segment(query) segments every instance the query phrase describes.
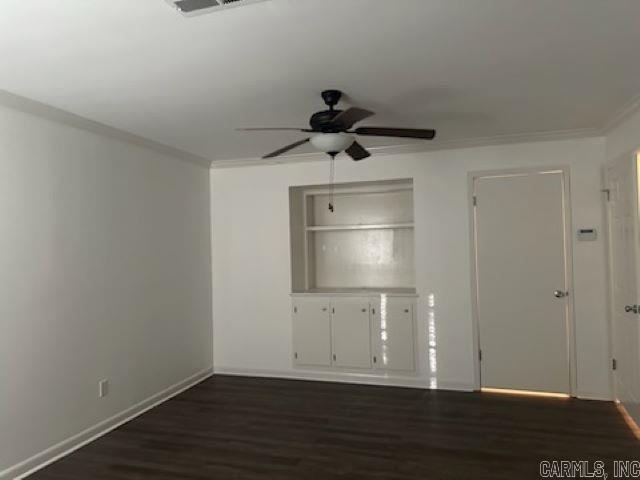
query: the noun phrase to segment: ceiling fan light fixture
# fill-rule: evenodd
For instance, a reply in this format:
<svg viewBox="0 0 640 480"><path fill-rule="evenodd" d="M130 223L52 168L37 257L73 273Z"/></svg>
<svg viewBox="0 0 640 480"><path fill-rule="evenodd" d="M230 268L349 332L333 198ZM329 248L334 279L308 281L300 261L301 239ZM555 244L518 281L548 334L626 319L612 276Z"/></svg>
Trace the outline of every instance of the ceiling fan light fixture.
<svg viewBox="0 0 640 480"><path fill-rule="evenodd" d="M433 140L437 131L430 129L403 128L387 127L359 127L354 130L350 130L355 124L375 114L371 111L356 107L350 107L345 110L337 110L333 107L339 102L342 93L336 90L329 90L322 92L323 99L330 109L317 112L312 115L309 122L311 128L269 127L242 129L263 131L268 130L291 130L314 134L313 136L305 138L281 148L262 157L268 159L280 156L306 143L310 143L318 150L326 153L333 158L343 150L353 161L359 161L371 156L371 153L356 140L355 136L393 137L398 138L412 138L426 140ZM225 0L229 1L251 1L249 0Z"/></svg>
<svg viewBox="0 0 640 480"><path fill-rule="evenodd" d="M353 136L342 133L323 133L311 137L310 142L317 150L327 153L338 153L343 151L351 146L355 142L355 138Z"/></svg>

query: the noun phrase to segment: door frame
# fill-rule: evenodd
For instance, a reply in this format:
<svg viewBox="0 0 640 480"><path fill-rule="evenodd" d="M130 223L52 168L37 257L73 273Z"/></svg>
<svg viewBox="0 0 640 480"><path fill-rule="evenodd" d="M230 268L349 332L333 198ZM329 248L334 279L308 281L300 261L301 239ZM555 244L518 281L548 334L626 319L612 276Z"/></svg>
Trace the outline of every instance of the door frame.
<svg viewBox="0 0 640 480"><path fill-rule="evenodd" d="M620 155L609 161L605 162L603 175L605 187L603 191L607 196L605 212L606 220L607 236L606 240L607 264L607 289L609 340L608 344L609 350L609 376L610 390L614 401L618 401L618 383L617 378L618 372L612 368L612 362L617 357L615 341L615 324L614 319L615 315L614 294L613 248L612 235L611 209L610 198L610 189L608 171L608 165L626 158L633 164L635 173L633 177L633 183L636 193L640 191L639 179L640 171L640 149L635 149L630 152ZM635 203L636 216L640 222L640 211L638 211L638 200Z"/></svg>
<svg viewBox="0 0 640 480"><path fill-rule="evenodd" d="M468 198L471 278L471 298L473 339L474 391L481 391L480 333L479 325L478 298L477 255L476 243L477 239L475 193L476 181L482 178L522 176L532 174L558 173L562 174L565 253L565 290L569 292L566 315L567 351L569 370L569 394L573 397L577 396L577 361L575 331L576 330L575 319L573 269L573 244L571 208L570 167L566 165L552 166L526 167L473 171L468 173Z"/></svg>

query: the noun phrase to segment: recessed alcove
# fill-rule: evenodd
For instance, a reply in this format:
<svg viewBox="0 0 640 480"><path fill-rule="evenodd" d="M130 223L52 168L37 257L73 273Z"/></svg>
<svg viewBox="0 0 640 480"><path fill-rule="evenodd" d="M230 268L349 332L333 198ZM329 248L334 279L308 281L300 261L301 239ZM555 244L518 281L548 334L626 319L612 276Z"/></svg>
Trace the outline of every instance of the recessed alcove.
<svg viewBox="0 0 640 480"><path fill-rule="evenodd" d="M310 292L380 291L415 293L413 180L408 179L390 181L349 183L333 185L296 186L290 188L290 202L292 285L293 293Z"/></svg>

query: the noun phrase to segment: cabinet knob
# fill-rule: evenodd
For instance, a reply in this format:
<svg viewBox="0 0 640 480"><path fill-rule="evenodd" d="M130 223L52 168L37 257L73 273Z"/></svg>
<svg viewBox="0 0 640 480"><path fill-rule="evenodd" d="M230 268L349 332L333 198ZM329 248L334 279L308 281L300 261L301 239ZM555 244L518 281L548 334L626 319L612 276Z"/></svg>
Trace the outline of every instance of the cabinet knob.
<svg viewBox="0 0 640 480"><path fill-rule="evenodd" d="M409 309L405 309L404 311L405 313L409 313Z"/></svg>
<svg viewBox="0 0 640 480"><path fill-rule="evenodd" d="M361 311L364 313L367 311L364 307Z"/></svg>
<svg viewBox="0 0 640 480"><path fill-rule="evenodd" d="M328 311L327 310L327 307L323 307L322 310L324 312Z"/></svg>

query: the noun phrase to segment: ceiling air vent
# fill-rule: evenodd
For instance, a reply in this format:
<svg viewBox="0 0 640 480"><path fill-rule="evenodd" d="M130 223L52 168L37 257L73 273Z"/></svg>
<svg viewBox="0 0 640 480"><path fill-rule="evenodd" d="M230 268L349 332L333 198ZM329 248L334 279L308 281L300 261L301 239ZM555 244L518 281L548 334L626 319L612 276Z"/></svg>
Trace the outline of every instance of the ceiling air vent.
<svg viewBox="0 0 640 480"><path fill-rule="evenodd" d="M242 6L254 3L261 2L267 0L167 0L167 2L176 8L181 13L185 16L192 16L205 14L213 11Z"/></svg>

